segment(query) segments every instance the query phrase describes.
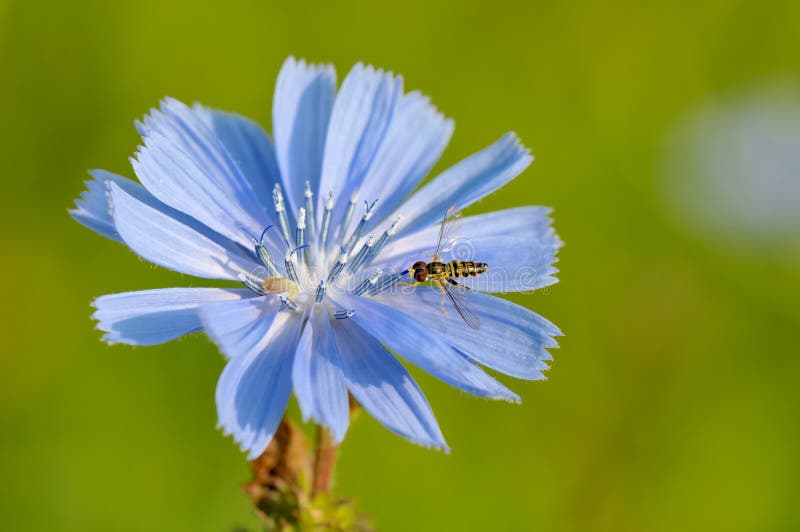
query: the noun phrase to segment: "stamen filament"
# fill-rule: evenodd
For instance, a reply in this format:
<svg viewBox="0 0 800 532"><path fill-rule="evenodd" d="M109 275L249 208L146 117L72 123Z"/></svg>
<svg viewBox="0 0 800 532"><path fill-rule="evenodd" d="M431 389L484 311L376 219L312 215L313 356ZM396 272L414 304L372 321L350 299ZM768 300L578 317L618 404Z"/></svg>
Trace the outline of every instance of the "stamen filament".
<svg viewBox="0 0 800 532"><path fill-rule="evenodd" d="M367 225L372 215L374 207L378 200L375 200L371 205L365 202L366 208L365 213L351 236L345 248L350 252L351 252Z"/></svg>
<svg viewBox="0 0 800 532"><path fill-rule="evenodd" d="M298 249L300 260L303 260L303 253L301 249L305 243L306 217L306 213L305 209L301 207L298 212L297 225L295 235L295 242Z"/></svg>
<svg viewBox="0 0 800 532"><path fill-rule="evenodd" d="M332 213L333 207L333 196L332 192L330 192L324 210L321 231L321 248L323 251L326 250L326 246L330 227L330 221Z"/></svg>
<svg viewBox="0 0 800 532"><path fill-rule="evenodd" d="M304 193L305 201L305 206L309 236L310 241L314 236L316 227L315 226L316 222L314 212L313 193L311 189L310 182L306 181Z"/></svg>
<svg viewBox="0 0 800 532"><path fill-rule="evenodd" d="M361 266L368 256L370 256L375 240L373 235L369 235L368 239L358 252L354 258L348 266L348 271L355 272Z"/></svg>
<svg viewBox="0 0 800 532"><path fill-rule="evenodd" d="M263 264L269 272L270 276L279 276L280 274L269 253L266 247L260 243L256 243L255 246L255 250L257 255Z"/></svg>
<svg viewBox="0 0 800 532"><path fill-rule="evenodd" d="M294 262L293 256L294 254L294 250L288 252L285 256L285 268L287 277L292 281L299 284L297 272Z"/></svg>
<svg viewBox="0 0 800 532"><path fill-rule="evenodd" d="M282 309L287 310L294 311L298 310L299 306L296 302L290 300L284 296L280 296L279 299L282 305Z"/></svg>
<svg viewBox="0 0 800 532"><path fill-rule="evenodd" d="M404 277L408 274L408 270L399 273L395 273L385 276L376 284L369 290L369 295L376 295L392 287Z"/></svg>
<svg viewBox="0 0 800 532"><path fill-rule="evenodd" d="M379 268L378 270L362 282L353 292L356 295L362 295L368 289L372 288L381 276L382 272Z"/></svg>
<svg viewBox="0 0 800 532"><path fill-rule="evenodd" d="M340 256L336 264L335 264L328 277L327 282L331 283L336 280L343 270L347 264L348 260L348 256L346 250L342 249Z"/></svg>
<svg viewBox="0 0 800 532"><path fill-rule="evenodd" d="M390 228L387 229L381 236L372 248L370 256L365 259L365 263L368 264L376 257L385 246L390 238L396 234L397 228L402 220L402 216L398 216L393 222Z"/></svg>
<svg viewBox="0 0 800 532"><path fill-rule="evenodd" d="M280 185L276 184L273 190L273 200L275 207L275 209L281 231L288 246L292 240L290 236L288 218L286 212L282 193Z"/></svg>
<svg viewBox="0 0 800 532"><path fill-rule="evenodd" d="M342 224L339 226L337 234L337 240L340 244L343 241L346 229L348 227L353 215L357 198L357 192L354 192L351 196L348 205Z"/></svg>
<svg viewBox="0 0 800 532"><path fill-rule="evenodd" d="M315 300L317 303L321 303L324 298L326 290L326 284L324 280L321 280L316 290L315 296Z"/></svg>
<svg viewBox="0 0 800 532"><path fill-rule="evenodd" d="M238 277L243 284L249 289L254 292L260 295L267 295L262 286L262 281L257 280L252 274L243 274L239 273Z"/></svg>

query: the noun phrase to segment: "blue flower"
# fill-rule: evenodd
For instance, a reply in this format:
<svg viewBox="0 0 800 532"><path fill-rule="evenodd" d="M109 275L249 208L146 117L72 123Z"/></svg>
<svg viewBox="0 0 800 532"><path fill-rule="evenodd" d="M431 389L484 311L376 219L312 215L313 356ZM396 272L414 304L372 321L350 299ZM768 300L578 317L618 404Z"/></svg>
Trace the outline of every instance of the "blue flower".
<svg viewBox="0 0 800 532"><path fill-rule="evenodd" d="M193 276L242 282L246 288L167 288L102 296L95 301L95 318L107 342L137 345L159 344L196 331L205 331L228 359L215 391L220 426L254 458L267 448L294 390L304 417L328 427L338 443L344 437L349 421L348 393L386 427L418 444L448 449L425 395L392 352L449 384L478 396L518 402L520 398L484 371L481 365L521 379L542 380L559 328L527 309L483 292L527 292L556 282L555 255L561 243L551 228L548 208L522 207L463 218L461 232L465 239L451 251L452 257L489 263L487 274L459 280L472 289L468 300L481 321L480 329L470 328L451 307L444 312L439 288L396 284L411 281L407 270L416 260L430 260L442 219L450 206L467 207L519 175L533 159L511 133L419 186L447 145L454 128L419 92L404 93L401 77L358 63L337 90L333 66L309 64L289 58L281 68L274 96L272 140L257 124L239 116L168 99L136 125L144 142L131 161L139 183L98 169L71 214L79 222L102 235L122 243L151 263Z"/></svg>

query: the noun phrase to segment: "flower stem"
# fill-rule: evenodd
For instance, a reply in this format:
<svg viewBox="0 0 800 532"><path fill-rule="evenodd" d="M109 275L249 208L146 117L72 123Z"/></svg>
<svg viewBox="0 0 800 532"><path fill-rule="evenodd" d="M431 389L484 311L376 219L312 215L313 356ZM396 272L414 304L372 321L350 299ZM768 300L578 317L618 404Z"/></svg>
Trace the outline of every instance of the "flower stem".
<svg viewBox="0 0 800 532"><path fill-rule="evenodd" d="M333 472L337 456L337 446L334 442L333 437L329 430L318 424L317 428L315 458L314 461L314 474L312 490L312 497L322 493L328 493L330 489Z"/></svg>

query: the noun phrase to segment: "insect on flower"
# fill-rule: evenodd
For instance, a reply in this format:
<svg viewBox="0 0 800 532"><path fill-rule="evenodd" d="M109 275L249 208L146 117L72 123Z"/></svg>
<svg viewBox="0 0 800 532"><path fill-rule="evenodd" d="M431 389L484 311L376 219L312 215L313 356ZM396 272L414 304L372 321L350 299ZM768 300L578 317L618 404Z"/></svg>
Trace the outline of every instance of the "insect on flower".
<svg viewBox="0 0 800 532"><path fill-rule="evenodd" d="M220 427L254 458L265 451L294 392L304 417L330 429L336 442L343 440L349 424L349 396L389 429L421 445L448 449L427 399L398 358L476 396L516 402L520 398L482 368L486 367L520 379L541 380L560 329L534 312L489 293L529 292L556 282L555 256L561 242L551 227L548 208L518 207L460 219L475 256L444 263L440 258L457 223L441 223L442 212L454 214L490 194L521 173L533 159L514 134L509 134L421 185L449 142L454 126L420 92L404 92L402 78L367 65L356 64L337 90L334 68L288 58L278 76L272 108L273 138L256 123L237 115L167 99L136 124L143 142L131 161L138 182L97 169L70 215L87 227L122 244L150 262L187 275L236 283L224 288L166 288L102 296L94 301L96 323L109 343L153 345L204 330L228 359L214 394ZM407 290L391 290L398 282L427 280L440 289L416 285ZM458 312L441 314L441 292ZM431 262L420 262L438 237Z"/></svg>
<svg viewBox="0 0 800 532"><path fill-rule="evenodd" d="M444 313L444 300L446 296L463 320L472 328L477 330L480 326L480 319L466 299L466 295L470 289L457 282L454 278L477 276L487 271L488 264L480 262L453 260L447 263L440 262L440 254L446 252L458 240L457 234L460 227L461 213L455 206L451 206L442 220L438 238L431 262L417 261L409 269L409 273L419 285L429 280L434 281L442 293L442 313Z"/></svg>

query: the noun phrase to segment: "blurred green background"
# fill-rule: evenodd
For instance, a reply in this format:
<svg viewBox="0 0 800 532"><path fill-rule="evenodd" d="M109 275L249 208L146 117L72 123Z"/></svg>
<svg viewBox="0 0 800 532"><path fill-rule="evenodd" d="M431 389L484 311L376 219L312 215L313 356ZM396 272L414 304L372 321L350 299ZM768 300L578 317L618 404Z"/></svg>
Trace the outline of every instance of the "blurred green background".
<svg viewBox="0 0 800 532"><path fill-rule="evenodd" d="M556 323L566 332L546 383L504 380L524 398L521 406L477 400L416 372L453 450L449 455L414 447L363 416L347 435L338 469L338 492L356 497L381 530L551 530L555 531L800 530L799 420L800 254L796 248L774 253L727 249L686 229L663 200L662 149L674 123L694 108L772 77L800 75L800 3L788 1L620 1L530 2L276 3L232 1L45 2L0 0L0 174L2 181L3 336L0 360L0 530L225 530L257 523L238 484L250 478L246 458L216 429L213 389L224 360L202 335L152 348L108 347L89 320L91 299L104 293L204 282L155 268L73 222L66 213L92 167L132 175L127 160L138 143L132 122L166 95L240 112L269 126L272 90L279 67L288 54L335 63L340 78L359 59L404 74L407 88L424 90L458 126L439 170L514 129L538 158L529 171L468 213L526 204L553 205L557 229L567 244L560 255L561 281L548 292L513 297Z"/></svg>

